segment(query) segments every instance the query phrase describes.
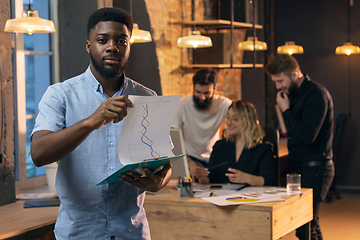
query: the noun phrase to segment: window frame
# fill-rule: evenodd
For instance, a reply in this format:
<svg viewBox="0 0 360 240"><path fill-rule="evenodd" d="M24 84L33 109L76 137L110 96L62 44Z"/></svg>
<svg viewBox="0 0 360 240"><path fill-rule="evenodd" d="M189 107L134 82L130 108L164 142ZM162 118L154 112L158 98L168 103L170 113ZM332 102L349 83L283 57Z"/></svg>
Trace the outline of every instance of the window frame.
<svg viewBox="0 0 360 240"><path fill-rule="evenodd" d="M53 57L53 62L50 62L51 72L55 83L59 81L59 34L57 30L55 33L50 34L51 44L53 48L53 51L49 50L49 52L25 51L24 48L24 37L23 33L14 33L14 58L13 62L14 70L14 101L15 123L15 163L17 167L15 187L17 191L27 189L38 187L47 184L46 175L31 178L27 178L26 157L26 120L28 116L26 114L26 97L25 74L25 55L48 55ZM56 29L58 29L58 0L49 0L49 10ZM23 9L23 0L12 0L13 12L16 18L21 17Z"/></svg>

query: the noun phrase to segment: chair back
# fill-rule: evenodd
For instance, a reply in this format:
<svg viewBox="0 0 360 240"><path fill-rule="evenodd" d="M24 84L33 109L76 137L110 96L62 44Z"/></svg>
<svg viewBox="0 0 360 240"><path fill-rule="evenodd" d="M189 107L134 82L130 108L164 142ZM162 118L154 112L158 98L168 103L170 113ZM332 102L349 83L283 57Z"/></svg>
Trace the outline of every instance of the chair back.
<svg viewBox="0 0 360 240"><path fill-rule="evenodd" d="M278 154L279 136L279 132L276 128L272 127L263 127L264 133L265 131L265 137L264 135L263 141L265 141L270 142L273 146L274 157L277 159L278 158Z"/></svg>
<svg viewBox="0 0 360 240"><path fill-rule="evenodd" d="M278 152L279 138L279 132L276 128L272 127L263 127L263 129L265 133L265 135L263 139L264 142L270 142L273 146L273 153L274 161L273 161L275 168L275 173L277 177L277 185L280 186L280 177L279 172L280 174L279 165L279 156Z"/></svg>
<svg viewBox="0 0 360 240"><path fill-rule="evenodd" d="M344 141L346 133L348 118L346 114L342 113L341 113L337 116L336 121L336 123L335 128L333 142L333 146L334 162L336 162L338 154L340 151Z"/></svg>

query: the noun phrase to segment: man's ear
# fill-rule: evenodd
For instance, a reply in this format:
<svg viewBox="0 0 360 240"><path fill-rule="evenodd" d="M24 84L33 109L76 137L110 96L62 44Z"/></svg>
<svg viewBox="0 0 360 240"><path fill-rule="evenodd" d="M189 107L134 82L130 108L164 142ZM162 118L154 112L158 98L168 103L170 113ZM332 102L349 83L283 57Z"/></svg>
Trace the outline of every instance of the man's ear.
<svg viewBox="0 0 360 240"><path fill-rule="evenodd" d="M90 42L88 39L86 42L86 50L89 54L90 52Z"/></svg>
<svg viewBox="0 0 360 240"><path fill-rule="evenodd" d="M297 80L299 77L298 71L292 71L291 76L293 80Z"/></svg>

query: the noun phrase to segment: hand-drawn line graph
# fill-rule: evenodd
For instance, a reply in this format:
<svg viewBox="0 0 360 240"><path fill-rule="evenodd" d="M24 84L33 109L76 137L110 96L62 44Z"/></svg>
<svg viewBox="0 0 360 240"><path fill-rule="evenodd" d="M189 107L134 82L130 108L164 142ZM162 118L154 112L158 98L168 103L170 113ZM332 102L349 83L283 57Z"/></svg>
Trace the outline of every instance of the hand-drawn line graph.
<svg viewBox="0 0 360 240"><path fill-rule="evenodd" d="M159 96L155 97L151 96L129 96L129 98L133 103L135 107L128 109L128 114L124 120L122 129L119 137L118 148L118 153L119 159L122 164L127 164L141 162L150 159L174 156L171 150L170 137L170 130L173 117L177 108L177 104L181 96L179 95L173 96Z"/></svg>
<svg viewBox="0 0 360 240"><path fill-rule="evenodd" d="M147 130L150 125L149 121L145 118L147 118L149 113L148 110L148 106L146 103L145 107L143 104L142 106L144 110L144 112L142 116L143 118L141 122L141 124L143 127L143 129L141 131L141 142L148 146L150 146L149 147L151 151L151 155L153 158L157 158L160 157L160 154L155 151L154 152L153 146L153 142L146 136Z"/></svg>

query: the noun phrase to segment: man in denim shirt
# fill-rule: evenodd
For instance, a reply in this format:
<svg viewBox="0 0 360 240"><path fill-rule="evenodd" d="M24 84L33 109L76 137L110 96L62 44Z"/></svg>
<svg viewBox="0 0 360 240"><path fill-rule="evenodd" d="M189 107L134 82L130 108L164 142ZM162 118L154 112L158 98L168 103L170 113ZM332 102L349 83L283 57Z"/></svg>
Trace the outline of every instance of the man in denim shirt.
<svg viewBox="0 0 360 240"><path fill-rule="evenodd" d="M130 51L130 40L133 22L129 14L122 10L114 8L104 8L96 11L90 16L87 27L88 37L86 49L90 56L90 65L84 73L60 83L54 84L48 88L39 104L39 112L32 135L31 156L36 166L42 166L59 160L56 184L56 189L61 202L54 232L57 240L84 239L150 239L149 228L143 206L146 190L154 192L159 190L165 186L171 177L171 165L167 165L160 171L155 174L150 170L144 167L145 178L134 172L121 175L122 183L95 186L122 166L117 155L117 144L127 109L134 106L126 96L133 95L156 96L155 92L126 77L123 71L127 63Z"/></svg>

